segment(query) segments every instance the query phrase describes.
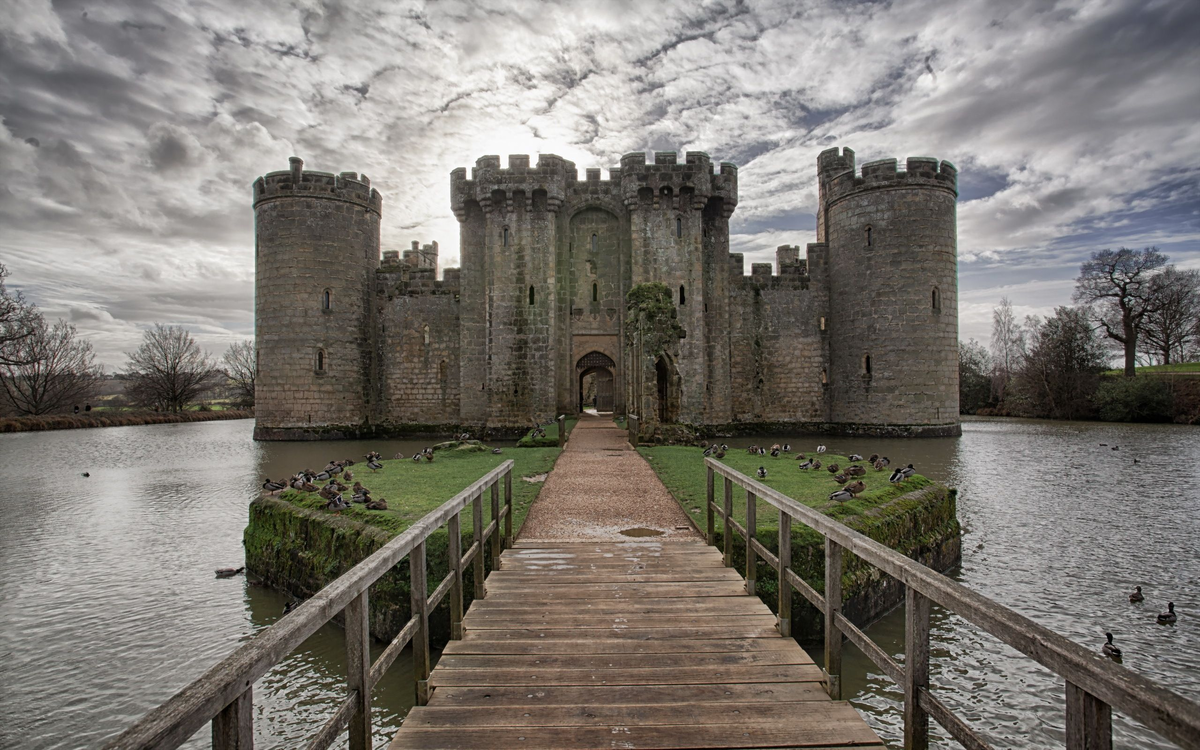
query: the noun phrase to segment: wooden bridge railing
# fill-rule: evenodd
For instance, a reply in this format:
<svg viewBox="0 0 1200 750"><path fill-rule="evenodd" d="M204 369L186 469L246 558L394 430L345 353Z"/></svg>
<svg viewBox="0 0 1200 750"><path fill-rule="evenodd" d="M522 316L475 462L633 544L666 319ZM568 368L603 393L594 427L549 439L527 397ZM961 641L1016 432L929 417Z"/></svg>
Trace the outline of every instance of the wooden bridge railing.
<svg viewBox="0 0 1200 750"><path fill-rule="evenodd" d="M348 694L338 708L305 746L310 750L324 750L348 727L350 750L371 748L371 691L405 647L412 642L418 704L424 705L429 699L428 679L430 674L429 613L449 594L452 639L462 638L463 599L463 571L467 565L474 565L474 597L484 598L485 545L490 537L493 566L498 568L501 549L512 544L512 460L507 460L420 520L274 624L265 629L105 746L112 750L176 748L211 720L213 749L220 750L249 750L253 747L252 684L287 657L301 643L340 612L344 612L347 648ZM369 651L368 588L407 556L409 560L412 617L372 665ZM443 526L448 527L449 574L427 595L425 544L430 535ZM464 555L461 549L460 513L470 505L473 512L473 542ZM490 492L492 522L483 527L483 492ZM503 483L503 505L498 493Z"/></svg>
<svg viewBox="0 0 1200 750"><path fill-rule="evenodd" d="M904 691L904 748L911 750L926 750L930 716L968 750L988 750L990 746L930 690L929 671L930 605L937 603L1041 664L1066 681L1066 745L1069 750L1112 750L1111 710L1115 708L1187 750L1200 749L1200 705L1154 683L877 542L711 458L707 458L707 538L710 545L715 541L715 518L722 518L725 565L732 568L734 531L745 540L747 592L755 594L755 568L759 557L780 573L778 609L780 634L790 635L791 594L793 588L824 614L826 688L833 699L841 699L842 643L846 637ZM905 661L902 667L842 614L842 551L848 551L906 585ZM792 520L806 524L825 538L825 591L823 597L790 569ZM762 499L779 511L779 556L774 555L756 539L756 499ZM746 526L740 526L733 518L733 487L735 483L746 492ZM723 508L715 502L715 474L724 478Z"/></svg>

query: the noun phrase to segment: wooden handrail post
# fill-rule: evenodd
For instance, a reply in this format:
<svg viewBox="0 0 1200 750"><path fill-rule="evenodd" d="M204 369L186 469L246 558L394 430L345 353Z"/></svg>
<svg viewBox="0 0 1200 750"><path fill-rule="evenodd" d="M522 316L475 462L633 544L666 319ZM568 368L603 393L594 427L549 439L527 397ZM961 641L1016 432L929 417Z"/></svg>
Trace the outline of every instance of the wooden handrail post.
<svg viewBox="0 0 1200 750"><path fill-rule="evenodd" d="M1068 681L1066 685L1066 750L1112 750L1112 732L1111 707L1082 688Z"/></svg>
<svg viewBox="0 0 1200 750"><path fill-rule="evenodd" d="M450 569L454 577L450 595L450 626L451 630L450 639L455 640L461 640L463 636L463 629L462 624L464 609L463 573L460 514L456 513L448 520L448 555Z"/></svg>
<svg viewBox="0 0 1200 750"><path fill-rule="evenodd" d="M841 546L829 537L825 537L825 616L824 620L825 640L825 669L827 677L827 689L831 699L841 700L841 690L840 681L842 666L842 634L836 622L835 615L841 612L842 604L842 585L843 551Z"/></svg>
<svg viewBox="0 0 1200 750"><path fill-rule="evenodd" d="M904 750L928 750L929 715L920 705L918 692L929 687L929 660L930 600L911 587L906 587L905 619L904 708Z"/></svg>
<svg viewBox="0 0 1200 750"><path fill-rule="evenodd" d="M369 590L365 589L344 608L347 660L347 678L349 690L354 692L354 709L349 722L349 750L372 750L370 669L371 665L368 596Z"/></svg>
<svg viewBox="0 0 1200 750"><path fill-rule="evenodd" d="M565 426L566 414L558 416L557 420L558 426L558 448L564 448L567 439Z"/></svg>
<svg viewBox="0 0 1200 750"><path fill-rule="evenodd" d="M492 521L494 522L494 528L491 535L491 545L493 561L493 570L499 570L501 563L501 535L499 485L498 481L492 483L490 493Z"/></svg>
<svg viewBox="0 0 1200 750"><path fill-rule="evenodd" d="M791 637L791 631L792 587L786 576L786 571L790 569L791 561L791 516L781 509L779 513L779 528L778 553L779 567L778 590L778 623L780 634L785 637Z"/></svg>
<svg viewBox="0 0 1200 750"><path fill-rule="evenodd" d="M715 544L715 522L713 504L715 500L714 485L715 472L711 467L707 467L706 496L706 543L711 546Z"/></svg>
<svg viewBox="0 0 1200 750"><path fill-rule="evenodd" d="M513 504L512 473L510 468L504 475L504 504L507 509L504 521L504 548L511 548L513 543L513 536L512 532L513 522Z"/></svg>
<svg viewBox="0 0 1200 750"><path fill-rule="evenodd" d="M414 677L416 681L416 704L422 706L426 705L429 699L430 653L428 609L428 598L426 582L426 570L425 541L423 540L414 547L409 556L410 570L411 605L412 613L417 619L417 630L412 640Z"/></svg>
<svg viewBox="0 0 1200 750"><path fill-rule="evenodd" d="M756 595L757 554L751 541L756 538L756 528L757 496L747 489L746 496L746 536L745 540L746 554L746 567L745 584L747 594L752 596Z"/></svg>
<svg viewBox="0 0 1200 750"><path fill-rule="evenodd" d="M732 522L732 490L733 484L732 480L726 477L724 481L724 528L723 535L724 567L733 567L733 552L732 539L733 535Z"/></svg>
<svg viewBox="0 0 1200 750"><path fill-rule="evenodd" d="M212 750L253 750L253 707L252 686L247 686L245 690L212 719Z"/></svg>
<svg viewBox="0 0 1200 750"><path fill-rule="evenodd" d="M472 499L473 522L473 539L478 548L473 561L474 597L478 599L485 598L485 548L486 542L483 535L482 490Z"/></svg>

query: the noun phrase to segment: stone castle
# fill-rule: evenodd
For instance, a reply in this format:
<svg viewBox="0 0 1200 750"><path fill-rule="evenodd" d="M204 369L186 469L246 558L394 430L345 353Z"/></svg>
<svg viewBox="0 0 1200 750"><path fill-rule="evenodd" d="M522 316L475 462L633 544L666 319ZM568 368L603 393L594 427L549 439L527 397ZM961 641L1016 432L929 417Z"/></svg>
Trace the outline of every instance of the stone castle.
<svg viewBox="0 0 1200 750"><path fill-rule="evenodd" d="M580 180L574 163L546 153L532 167L528 155L486 156L450 174L451 206L460 224L461 266L437 278L438 243L380 254L381 197L364 174L304 171L302 160L255 180L257 397L255 437L264 440L461 431L501 436L582 409L584 389L600 411L639 415L646 435L676 423L703 432L806 430L905 435L958 435L956 168L930 158L874 161L856 170L854 152L834 148L818 157L819 199L815 244L778 247L776 265L754 263L746 276L742 255L729 253L729 221L738 201L738 169L700 152L627 154L606 180L593 168ZM680 330L677 341L652 354L626 333L626 293L646 282L662 282L670 290Z"/></svg>

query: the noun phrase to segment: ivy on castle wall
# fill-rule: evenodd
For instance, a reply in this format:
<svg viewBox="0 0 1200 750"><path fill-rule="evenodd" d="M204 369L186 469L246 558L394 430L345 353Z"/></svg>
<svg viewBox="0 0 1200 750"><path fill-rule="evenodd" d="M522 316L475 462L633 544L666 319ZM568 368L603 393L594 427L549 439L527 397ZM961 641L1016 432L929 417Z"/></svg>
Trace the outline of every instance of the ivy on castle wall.
<svg viewBox="0 0 1200 750"><path fill-rule="evenodd" d="M657 357L684 336L684 330L678 322L678 314L669 288L659 281L634 286L626 295L626 345L632 350L640 344L643 354L652 358Z"/></svg>

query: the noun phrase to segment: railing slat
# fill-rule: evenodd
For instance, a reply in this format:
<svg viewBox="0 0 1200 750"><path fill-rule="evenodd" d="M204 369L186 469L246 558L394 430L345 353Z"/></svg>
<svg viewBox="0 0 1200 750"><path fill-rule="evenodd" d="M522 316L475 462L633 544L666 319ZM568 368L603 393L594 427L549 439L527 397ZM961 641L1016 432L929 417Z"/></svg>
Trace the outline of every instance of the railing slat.
<svg viewBox="0 0 1200 750"><path fill-rule="evenodd" d="M822 613L826 611L825 598L806 582L801 579L798 574L791 570L786 570L786 579L796 591L800 593L805 599Z"/></svg>
<svg viewBox="0 0 1200 750"><path fill-rule="evenodd" d="M504 544L505 548L511 548L513 541L513 505L512 474L510 470L505 472L504 477Z"/></svg>
<svg viewBox="0 0 1200 750"><path fill-rule="evenodd" d="M485 567L484 552L485 536L483 528L482 497L482 488L472 501L473 535L472 549L478 546L478 554L473 558L474 598L481 599L485 597Z"/></svg>
<svg viewBox="0 0 1200 750"><path fill-rule="evenodd" d="M724 567L733 567L733 520L732 493L733 481L726 476L724 483L724 503L723 514L724 526L723 539Z"/></svg>
<svg viewBox="0 0 1200 750"><path fill-rule="evenodd" d="M775 507L786 510L793 518L836 542L845 549L909 587L914 587L933 602L953 612L1072 683L1087 686L1090 694L1187 750L1200 750L1200 704L1160 686L998 603L991 600L810 508L711 458L704 463L729 482L735 481Z"/></svg>
<svg viewBox="0 0 1200 750"><path fill-rule="evenodd" d="M429 595L428 606L429 611L435 609L452 589L454 582L454 575L452 571L444 577L435 590Z"/></svg>
<svg viewBox="0 0 1200 750"><path fill-rule="evenodd" d="M830 538L826 537L824 541L825 555L824 629L825 665L827 680L827 691L833 700L841 700L842 635L837 625L836 614L840 613L842 605L842 547Z"/></svg>
<svg viewBox="0 0 1200 750"><path fill-rule="evenodd" d="M778 537L778 548L779 552L775 567L779 574L778 579L778 625L781 636L791 637L792 588L787 581L787 573L790 572L792 543L791 534L791 518L785 511L779 510ZM710 489L712 475L710 471Z"/></svg>
<svg viewBox="0 0 1200 750"><path fill-rule="evenodd" d="M1112 750L1111 707L1082 688L1068 681L1066 685L1066 750Z"/></svg>
<svg viewBox="0 0 1200 750"><path fill-rule="evenodd" d="M450 574L453 580L450 603L451 640L461 640L463 636L464 597L463 588L463 562L461 548L462 544L460 515L456 514L448 521L448 562L450 569Z"/></svg>
<svg viewBox="0 0 1200 750"><path fill-rule="evenodd" d="M335 712L308 742L305 746L305 750L326 750L337 740L339 736L347 727L358 700L356 690L344 698Z"/></svg>
<svg viewBox="0 0 1200 750"><path fill-rule="evenodd" d="M491 540L493 563L493 570L499 570L501 565L501 539L500 528L501 524L500 509L499 484L493 483L490 490L490 496L492 520L488 527L487 533Z"/></svg>
<svg viewBox="0 0 1200 750"><path fill-rule="evenodd" d="M715 497L714 490L714 481L715 475L711 467L706 467L706 543L711 546L715 544L715 523L713 506Z"/></svg>
<svg viewBox="0 0 1200 750"><path fill-rule="evenodd" d="M930 600L909 586L906 590L905 611L905 657L903 686L905 697L903 710L904 720L904 750L928 750L928 714L921 705L918 697L919 691L929 687L929 666Z"/></svg>
<svg viewBox="0 0 1200 750"><path fill-rule="evenodd" d="M462 561L464 568L472 563L476 555L480 554L481 546L478 542L473 542L463 556Z"/></svg>
<svg viewBox="0 0 1200 750"><path fill-rule="evenodd" d="M961 744L965 750L993 750L992 746L981 738L943 703L931 694L928 689L923 688L918 691L918 700L922 708Z"/></svg>
<svg viewBox="0 0 1200 750"><path fill-rule="evenodd" d="M353 707L349 723L349 750L372 750L370 670L370 646L368 588L364 590L349 603L344 611L344 626L346 635L347 677L348 688L354 696Z"/></svg>
<svg viewBox="0 0 1200 750"><path fill-rule="evenodd" d="M839 630L894 682L899 686L904 686L904 669L860 629L838 612L835 617Z"/></svg>
<svg viewBox="0 0 1200 750"><path fill-rule="evenodd" d="M238 697L221 711L212 721L212 750L253 750L253 689L251 684Z"/></svg>
<svg viewBox="0 0 1200 750"><path fill-rule="evenodd" d="M371 686L373 689L383 675L412 639L420 623L417 617L413 615L401 630L375 661L371 668Z"/></svg>
<svg viewBox="0 0 1200 750"><path fill-rule="evenodd" d="M422 542L415 547L409 556L410 570L411 610L417 621L417 627L413 642L413 668L416 685L416 704L420 706L427 705L430 696L428 683L431 671L428 617L428 601L426 591L426 568L425 543Z"/></svg>
<svg viewBox="0 0 1200 750"><path fill-rule="evenodd" d="M751 543L757 557L764 562L777 571L779 570L779 558L774 554L760 542L755 538L751 537Z"/></svg>
<svg viewBox="0 0 1200 750"><path fill-rule="evenodd" d="M757 595L756 582L757 560L754 546L757 526L756 516L757 506L757 499L753 492L746 491L746 526L744 536L746 548L745 552L746 564L745 584L747 595Z"/></svg>

